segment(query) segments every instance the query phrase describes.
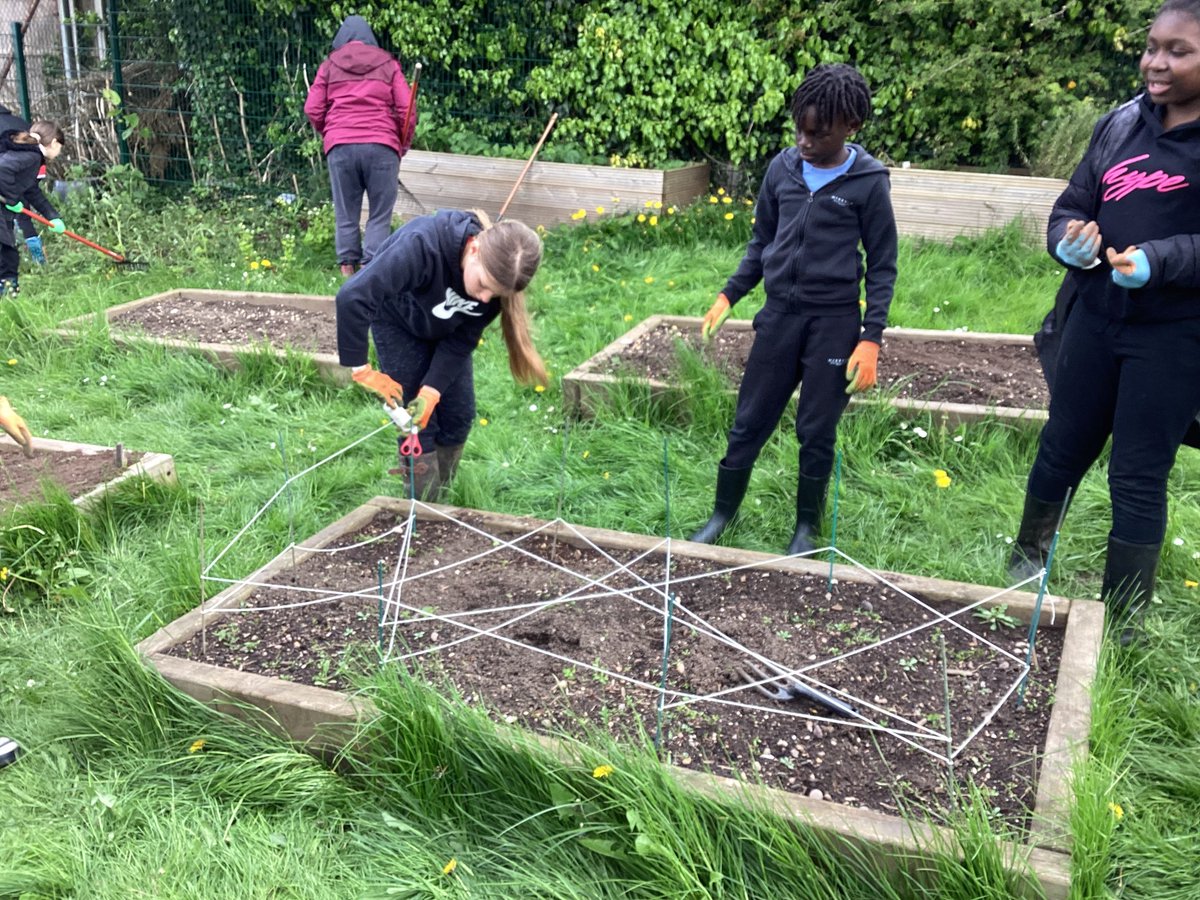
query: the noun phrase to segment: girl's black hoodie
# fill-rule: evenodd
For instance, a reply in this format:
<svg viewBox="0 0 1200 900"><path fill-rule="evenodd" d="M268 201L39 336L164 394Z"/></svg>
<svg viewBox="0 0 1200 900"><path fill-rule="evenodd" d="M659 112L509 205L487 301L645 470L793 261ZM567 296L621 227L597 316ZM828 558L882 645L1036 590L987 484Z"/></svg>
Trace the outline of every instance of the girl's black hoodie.
<svg viewBox="0 0 1200 900"><path fill-rule="evenodd" d="M1099 264L1090 269L1071 269L1080 299L1093 314L1126 321L1171 321L1200 316L1200 120L1164 130L1161 109L1144 96L1104 116L1095 131L1087 152L1055 204L1048 224L1047 243L1052 256L1069 220L1097 221L1105 249L1136 246L1145 251L1150 265L1150 280L1143 288L1130 290L1116 286L1102 248Z"/></svg>
<svg viewBox="0 0 1200 900"><path fill-rule="evenodd" d="M482 231L482 224L474 214L459 210L442 210L434 214L413 219L391 234L380 246L370 263L344 283L336 297L337 334L340 365L351 367L367 363L368 327L376 318L396 322L417 339L437 344L429 369L421 384L443 391L456 379L464 362L474 350L485 327L502 312L499 300L484 303L468 295L463 281L462 256L467 239Z"/></svg>

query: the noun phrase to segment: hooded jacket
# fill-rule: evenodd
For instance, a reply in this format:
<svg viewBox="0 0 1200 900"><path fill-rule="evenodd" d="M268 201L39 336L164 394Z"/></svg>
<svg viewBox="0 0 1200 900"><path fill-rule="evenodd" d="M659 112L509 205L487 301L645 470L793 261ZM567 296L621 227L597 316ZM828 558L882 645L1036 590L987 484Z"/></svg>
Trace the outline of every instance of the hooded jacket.
<svg viewBox="0 0 1200 900"><path fill-rule="evenodd" d="M378 318L397 323L417 339L437 344L429 368L422 383L443 392L453 382L477 345L484 328L502 312L499 300L484 303L468 295L463 280L462 255L468 238L478 234L483 226L474 214L459 210L444 210L412 220L391 234L380 246L370 264L345 282L336 295L336 311L339 363L350 368L368 362L368 327Z"/></svg>
<svg viewBox="0 0 1200 900"><path fill-rule="evenodd" d="M1144 288L1129 290L1112 283L1111 268L1102 252L1099 264L1089 269L1070 269L1079 299L1092 313L1117 320L1147 322L1200 317L1200 120L1165 130L1161 110L1144 95L1106 115L1097 126L1087 152L1051 211L1047 235L1048 248L1052 256L1069 220L1097 221L1105 246L1121 250L1135 245L1145 252L1150 265L1150 278Z"/></svg>
<svg viewBox="0 0 1200 900"><path fill-rule="evenodd" d="M58 218L59 214L37 185L38 172L44 164L45 158L38 143L22 144L13 141L12 136L17 132L9 131L0 135L0 199L6 205L14 205L19 201L27 203L48 219Z"/></svg>
<svg viewBox="0 0 1200 900"><path fill-rule="evenodd" d="M897 238L887 169L860 146L851 144L857 155L849 171L812 193L803 179L803 161L796 147L785 148L769 165L758 198L752 236L742 261L723 289L732 306L762 280L768 305L795 314L826 316L857 312L865 273L866 299L862 339L878 343L882 339L896 280ZM866 254L866 267L859 249L860 242Z"/></svg>
<svg viewBox="0 0 1200 900"><path fill-rule="evenodd" d="M333 51L321 64L307 96L303 111L322 138L325 154L339 144L372 143L388 146L402 156L408 149L415 124L415 109L413 120L408 123L408 134L402 134L412 94L399 64L391 54L380 48L370 27L362 16L348 16L333 39Z"/></svg>

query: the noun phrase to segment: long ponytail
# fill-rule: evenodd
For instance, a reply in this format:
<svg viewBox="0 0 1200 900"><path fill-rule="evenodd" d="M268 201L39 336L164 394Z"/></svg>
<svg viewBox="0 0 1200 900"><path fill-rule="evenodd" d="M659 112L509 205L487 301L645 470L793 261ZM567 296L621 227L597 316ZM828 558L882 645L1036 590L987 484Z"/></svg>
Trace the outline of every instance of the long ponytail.
<svg viewBox="0 0 1200 900"><path fill-rule="evenodd" d="M503 291L500 296L502 335L507 349L510 371L517 382L524 384L547 384L548 378L544 363L532 342L529 317L524 292L540 265L543 249L542 241L531 228L514 220L505 220L493 225L484 212L472 210L485 227L476 238L482 267Z"/></svg>

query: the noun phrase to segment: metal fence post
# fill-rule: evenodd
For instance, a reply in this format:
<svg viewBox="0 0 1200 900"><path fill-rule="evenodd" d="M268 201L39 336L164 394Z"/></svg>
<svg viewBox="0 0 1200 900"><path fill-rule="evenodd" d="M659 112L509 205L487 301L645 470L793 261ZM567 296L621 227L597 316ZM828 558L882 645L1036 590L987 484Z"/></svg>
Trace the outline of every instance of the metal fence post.
<svg viewBox="0 0 1200 900"><path fill-rule="evenodd" d="M23 28L21 22L13 21L11 25L13 51L17 80L17 91L24 118L28 121L32 121L29 96L26 64L23 41Z"/></svg>
<svg viewBox="0 0 1200 900"><path fill-rule="evenodd" d="M113 88L119 99L119 116L114 119L120 162L127 165L130 161L130 153L124 133L125 96L120 45L120 33L118 21L119 13L118 0L109 0L108 8L109 20L110 52L113 74Z"/></svg>

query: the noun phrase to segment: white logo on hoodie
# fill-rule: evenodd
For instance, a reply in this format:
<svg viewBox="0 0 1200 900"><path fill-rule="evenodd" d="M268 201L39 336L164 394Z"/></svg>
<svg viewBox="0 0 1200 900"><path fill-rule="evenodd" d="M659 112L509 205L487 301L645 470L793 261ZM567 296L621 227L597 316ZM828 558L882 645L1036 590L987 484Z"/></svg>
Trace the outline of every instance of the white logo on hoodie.
<svg viewBox="0 0 1200 900"><path fill-rule="evenodd" d="M444 300L432 308L432 314L441 319L450 319L457 312L473 316L481 316L483 312L475 310L479 305L479 301L462 297L451 288L447 286Z"/></svg>

